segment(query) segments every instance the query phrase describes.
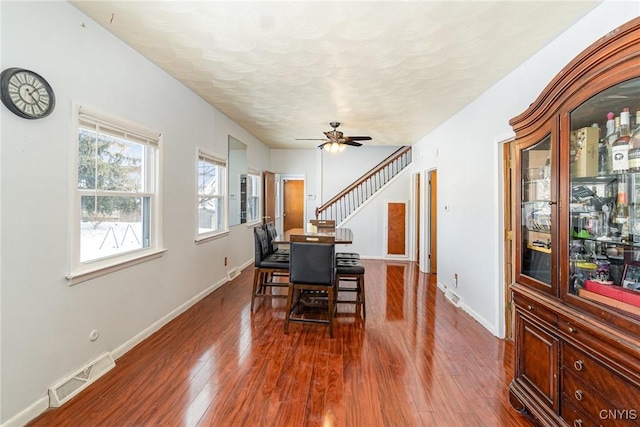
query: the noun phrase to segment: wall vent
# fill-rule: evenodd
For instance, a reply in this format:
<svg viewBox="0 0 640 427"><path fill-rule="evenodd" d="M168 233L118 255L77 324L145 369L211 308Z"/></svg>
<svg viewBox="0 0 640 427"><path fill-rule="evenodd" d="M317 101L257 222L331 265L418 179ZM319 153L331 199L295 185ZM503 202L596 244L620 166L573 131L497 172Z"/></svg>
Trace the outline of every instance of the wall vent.
<svg viewBox="0 0 640 427"><path fill-rule="evenodd" d="M241 270L238 268L234 268L228 272L228 279L231 280L238 276L240 274Z"/></svg>
<svg viewBox="0 0 640 427"><path fill-rule="evenodd" d="M65 403L103 375L115 366L115 362L110 353L105 353L96 359L83 367L72 375L64 379L49 389L49 407L58 407Z"/></svg>

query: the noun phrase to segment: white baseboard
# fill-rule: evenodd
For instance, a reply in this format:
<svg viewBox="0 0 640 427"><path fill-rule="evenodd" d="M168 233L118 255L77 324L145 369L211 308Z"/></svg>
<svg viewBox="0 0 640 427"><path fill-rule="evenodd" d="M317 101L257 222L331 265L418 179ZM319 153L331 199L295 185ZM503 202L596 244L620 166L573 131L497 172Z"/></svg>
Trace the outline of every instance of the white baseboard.
<svg viewBox="0 0 640 427"><path fill-rule="evenodd" d="M169 313L153 324L113 350L111 354L116 360L144 340L160 329L172 320L190 308L208 295L229 281L226 277L208 287ZM49 396L45 395L16 415L1 425L0 427L22 427L35 418L40 415L49 408ZM253 264L253 259L243 264L241 270L252 264Z"/></svg>
<svg viewBox="0 0 640 427"><path fill-rule="evenodd" d="M41 414L49 408L49 399L48 395L38 400L28 407L1 425L0 427L22 427L35 418Z"/></svg>
<svg viewBox="0 0 640 427"><path fill-rule="evenodd" d="M473 319L477 321L494 336L499 337L496 330L494 326L488 322L481 316L469 306L465 302L463 298L458 301L457 307L461 309L471 316ZM447 292L452 290L442 283L438 281L437 284L438 287L446 296Z"/></svg>
<svg viewBox="0 0 640 427"><path fill-rule="evenodd" d="M211 293L229 281L227 277L210 286L163 317L149 327L139 333L118 347L114 349L111 353L114 359L116 360L147 338L184 312Z"/></svg>

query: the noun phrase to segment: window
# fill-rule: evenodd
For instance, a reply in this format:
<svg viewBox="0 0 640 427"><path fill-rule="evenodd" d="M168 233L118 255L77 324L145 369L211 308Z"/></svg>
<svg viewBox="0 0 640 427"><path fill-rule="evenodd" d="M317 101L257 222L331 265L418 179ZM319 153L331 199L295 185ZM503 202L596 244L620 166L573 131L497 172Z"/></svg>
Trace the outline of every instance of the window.
<svg viewBox="0 0 640 427"><path fill-rule="evenodd" d="M225 194L226 182L226 161L217 158L199 149L198 152L198 209L197 207L198 238L206 237L217 234L226 230Z"/></svg>
<svg viewBox="0 0 640 427"><path fill-rule="evenodd" d="M247 222L250 223L259 221L260 209L260 196L261 192L260 181L260 172L249 170L247 176L247 195L246 193L247 201Z"/></svg>
<svg viewBox="0 0 640 427"><path fill-rule="evenodd" d="M67 276L72 281L86 272L142 258L161 248L159 212L159 171L160 133L145 129L138 125L91 110L85 106L77 106L76 163L74 184L73 247L73 258L72 273Z"/></svg>

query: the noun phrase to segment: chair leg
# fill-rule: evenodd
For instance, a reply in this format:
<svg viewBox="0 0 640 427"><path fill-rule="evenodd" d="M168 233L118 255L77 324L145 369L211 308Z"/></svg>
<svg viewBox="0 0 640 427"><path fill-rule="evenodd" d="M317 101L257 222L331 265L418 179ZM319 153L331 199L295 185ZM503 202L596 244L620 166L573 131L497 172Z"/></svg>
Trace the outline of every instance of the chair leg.
<svg viewBox="0 0 640 427"><path fill-rule="evenodd" d="M290 319L292 309L293 297L294 290L292 284L289 284L288 288L287 303L287 311L285 317L285 321L284 330L285 334L288 334L289 321Z"/></svg>
<svg viewBox="0 0 640 427"><path fill-rule="evenodd" d="M252 290L251 303L251 311L253 311L255 300L256 295L258 288L258 284L261 274L260 270L256 267L254 270L254 277Z"/></svg>
<svg viewBox="0 0 640 427"><path fill-rule="evenodd" d="M334 304L334 291L333 287L329 287L328 290L328 307L329 329L329 334L332 339L333 337L333 327L334 309L335 311ZM337 295L337 290L336 293Z"/></svg>
<svg viewBox="0 0 640 427"><path fill-rule="evenodd" d="M360 300L362 307L362 314L364 320L366 317L366 310L365 289L365 278L363 273L359 278L358 283L359 290Z"/></svg>

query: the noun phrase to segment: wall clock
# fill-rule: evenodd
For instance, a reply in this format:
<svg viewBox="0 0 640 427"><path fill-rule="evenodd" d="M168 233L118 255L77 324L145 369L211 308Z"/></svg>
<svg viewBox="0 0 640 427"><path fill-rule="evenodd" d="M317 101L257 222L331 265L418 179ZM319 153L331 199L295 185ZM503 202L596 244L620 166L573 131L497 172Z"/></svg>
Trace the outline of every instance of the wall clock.
<svg viewBox="0 0 640 427"><path fill-rule="evenodd" d="M53 110L55 106L55 95L52 88L44 78L35 72L26 69L18 68L7 68L0 74L0 88L2 101L9 110L20 117L28 119L38 119L48 116Z"/></svg>

